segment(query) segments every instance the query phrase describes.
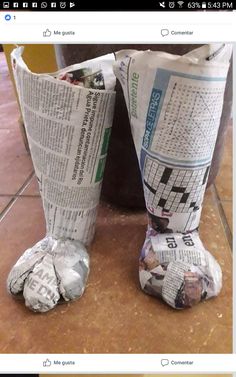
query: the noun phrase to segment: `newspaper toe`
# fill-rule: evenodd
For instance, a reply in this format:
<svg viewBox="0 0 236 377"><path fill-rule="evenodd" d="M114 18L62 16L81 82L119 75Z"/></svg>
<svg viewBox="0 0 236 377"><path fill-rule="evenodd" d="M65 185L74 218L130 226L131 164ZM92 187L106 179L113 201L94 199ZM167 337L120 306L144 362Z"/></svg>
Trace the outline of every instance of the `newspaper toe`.
<svg viewBox="0 0 236 377"><path fill-rule="evenodd" d="M161 234L151 235L149 230L145 241L140 260L140 269L139 274L141 287L148 294L161 297L171 306L176 309L181 309L190 307L202 301L218 295L222 286L222 273L219 265L209 252L205 250L197 232L189 234L174 233L172 234Z"/></svg>
<svg viewBox="0 0 236 377"><path fill-rule="evenodd" d="M59 239L57 240L50 237L47 237L39 242L33 247L27 250L18 261L9 274L7 283L9 292L14 295L18 295L23 293L25 299L25 303L31 310L39 312L45 312L53 308L58 303L61 298L66 301L77 299L83 294L85 287L89 271L89 257L85 248L79 241L65 240Z"/></svg>

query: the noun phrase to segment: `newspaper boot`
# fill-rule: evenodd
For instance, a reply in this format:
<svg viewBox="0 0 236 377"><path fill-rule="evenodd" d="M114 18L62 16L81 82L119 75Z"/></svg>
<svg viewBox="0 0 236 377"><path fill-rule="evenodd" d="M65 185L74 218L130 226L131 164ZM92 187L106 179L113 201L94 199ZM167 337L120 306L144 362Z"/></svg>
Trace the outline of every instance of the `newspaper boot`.
<svg viewBox="0 0 236 377"><path fill-rule="evenodd" d="M141 252L139 273L141 287L146 293L160 297L172 307L178 309L190 307L199 302L219 294L222 283L222 275L220 266L210 253L205 249L198 235L198 231L204 194L221 116L227 74L232 47L224 44L213 44L203 46L183 56L177 56L161 52L124 50L117 53L114 71L122 86L129 114L131 128L141 172L149 223L145 241Z"/></svg>
<svg viewBox="0 0 236 377"><path fill-rule="evenodd" d="M89 256L86 249L94 237L97 208L99 201L102 180L112 123L115 97L114 88L116 80L112 69L113 55L108 55L66 68L53 74L35 74L29 71L21 56L23 51L21 47L14 50L11 55L15 80L25 124L32 158L41 194L46 222L47 233L44 239L25 252L12 269L8 277L7 284L9 292L15 296L23 294L26 306L34 311L45 312L51 309L60 301L67 301L79 298L84 291L89 271Z"/></svg>

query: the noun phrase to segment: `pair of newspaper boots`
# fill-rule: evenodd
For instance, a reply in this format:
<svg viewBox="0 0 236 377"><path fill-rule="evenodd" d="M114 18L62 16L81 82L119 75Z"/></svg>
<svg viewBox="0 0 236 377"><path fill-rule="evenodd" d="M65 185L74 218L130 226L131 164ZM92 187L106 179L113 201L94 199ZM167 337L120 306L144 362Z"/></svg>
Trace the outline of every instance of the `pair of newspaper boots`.
<svg viewBox="0 0 236 377"><path fill-rule="evenodd" d="M139 273L141 287L146 293L160 297L173 308L180 309L190 307L201 301L217 295L221 291L222 275L219 264L204 247L198 235L198 229L205 190L221 116L226 78L231 54L231 45L212 44L201 47L183 56L176 56L160 52L124 50L112 55L103 56L65 69L55 73L38 75L29 71L22 58L22 47L12 51L12 65L36 175L38 179L43 203L47 229L45 238L29 249L22 255L9 274L7 284L9 292L15 296L24 296L26 306L35 311L46 312L62 301L75 300L83 294L89 272L89 256L86 249L93 239L103 174L112 123L115 100L114 90L117 76L122 86L130 119L130 124L141 172L148 218L148 227L144 244L141 252Z"/></svg>

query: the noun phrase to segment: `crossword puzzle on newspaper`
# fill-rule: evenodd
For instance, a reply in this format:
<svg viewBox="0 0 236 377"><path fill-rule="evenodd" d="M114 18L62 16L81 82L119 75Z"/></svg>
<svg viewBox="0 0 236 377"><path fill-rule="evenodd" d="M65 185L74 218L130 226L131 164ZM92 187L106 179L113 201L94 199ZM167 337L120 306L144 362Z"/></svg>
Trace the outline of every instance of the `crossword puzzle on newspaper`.
<svg viewBox="0 0 236 377"><path fill-rule="evenodd" d="M146 156L144 168L144 187L145 197L149 207L159 208L168 212L178 212L189 213L198 210L203 198L204 193L210 166L207 166L195 169L186 170L186 169L166 167L150 157Z"/></svg>
<svg viewBox="0 0 236 377"><path fill-rule="evenodd" d="M221 106L223 98L224 88L223 83L211 83L211 84L188 79L172 76L169 82L165 102L162 108L161 114L153 138L151 148L152 151L176 160L183 159L186 161L206 160L210 161L214 148L215 140L221 115Z"/></svg>

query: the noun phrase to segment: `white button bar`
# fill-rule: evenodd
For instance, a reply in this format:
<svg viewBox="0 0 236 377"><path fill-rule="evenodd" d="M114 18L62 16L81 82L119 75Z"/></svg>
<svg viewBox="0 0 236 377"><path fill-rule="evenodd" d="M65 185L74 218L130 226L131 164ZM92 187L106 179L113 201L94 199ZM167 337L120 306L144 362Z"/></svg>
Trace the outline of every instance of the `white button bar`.
<svg viewBox="0 0 236 377"><path fill-rule="evenodd" d="M0 356L1 373L16 373L67 373L132 373L155 373L162 372L177 373L181 372L188 373L205 373L209 372L214 373L231 373L236 371L236 356L227 354L225 355L200 355L182 355L178 354L174 355L159 355L145 354L140 357L140 355L115 354L107 355L102 354L88 355L69 355L53 354L43 355L44 354L29 355L17 354L13 355L5 354Z"/></svg>
<svg viewBox="0 0 236 377"><path fill-rule="evenodd" d="M152 43L187 42L191 43L196 42L232 42L236 37L233 33L233 28L229 25L224 25L224 27L212 26L209 31L209 26L205 25L196 25L148 24L140 25L120 24L101 25L97 26L92 24L82 25L64 25L46 24L33 26L9 24L0 27L1 43L67 43Z"/></svg>

